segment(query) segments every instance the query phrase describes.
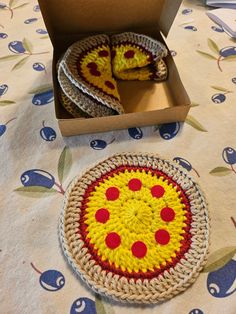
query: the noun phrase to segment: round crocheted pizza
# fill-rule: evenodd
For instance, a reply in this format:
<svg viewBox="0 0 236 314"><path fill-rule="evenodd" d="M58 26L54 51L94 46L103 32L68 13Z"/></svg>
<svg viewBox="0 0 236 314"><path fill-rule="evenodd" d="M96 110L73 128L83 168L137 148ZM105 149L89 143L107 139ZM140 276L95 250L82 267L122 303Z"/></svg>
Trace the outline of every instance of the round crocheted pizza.
<svg viewBox="0 0 236 314"><path fill-rule="evenodd" d="M123 154L114 156L102 162L88 171L81 177L77 177L71 184L66 194L64 205L60 221L60 238L63 250L70 264L80 276L94 291L124 302L145 303L158 303L170 298L182 291L194 282L205 262L208 249L209 223L206 201L199 187L179 165L162 159L154 155L144 154Z"/></svg>

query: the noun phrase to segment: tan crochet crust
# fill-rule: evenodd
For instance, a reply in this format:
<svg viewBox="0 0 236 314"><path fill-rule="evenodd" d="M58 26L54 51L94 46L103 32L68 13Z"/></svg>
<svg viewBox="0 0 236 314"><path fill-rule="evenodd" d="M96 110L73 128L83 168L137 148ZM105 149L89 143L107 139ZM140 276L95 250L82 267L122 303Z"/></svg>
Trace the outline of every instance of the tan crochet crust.
<svg viewBox="0 0 236 314"><path fill-rule="evenodd" d="M60 102L62 105L73 117L78 118L89 118L90 116L83 111L74 103L68 98L62 90L61 88L59 91L59 98Z"/></svg>
<svg viewBox="0 0 236 314"><path fill-rule="evenodd" d="M167 79L168 73L168 69L166 63L165 64L164 60L160 60L156 62L156 70L157 70L156 72L157 78L155 78L155 81L162 81Z"/></svg>
<svg viewBox="0 0 236 314"><path fill-rule="evenodd" d="M101 294L123 302L138 303L156 303L164 301L171 298L186 289L195 281L206 261L209 242L209 221L207 207L205 198L199 187L189 175L177 164L164 160L153 154L124 153L110 157L89 170L81 177L76 177L71 184L68 189L65 196L63 209L60 217L59 230L59 234L63 252L66 258L77 274L96 292ZM174 266L151 279L138 279L128 278L103 269L97 264L88 250L80 234L80 222L81 204L86 189L103 175L117 168L119 166L130 166L147 167L161 171L177 183L184 191L190 202L190 209L192 217L192 222L190 227L191 239L191 243L189 249L179 261Z"/></svg>

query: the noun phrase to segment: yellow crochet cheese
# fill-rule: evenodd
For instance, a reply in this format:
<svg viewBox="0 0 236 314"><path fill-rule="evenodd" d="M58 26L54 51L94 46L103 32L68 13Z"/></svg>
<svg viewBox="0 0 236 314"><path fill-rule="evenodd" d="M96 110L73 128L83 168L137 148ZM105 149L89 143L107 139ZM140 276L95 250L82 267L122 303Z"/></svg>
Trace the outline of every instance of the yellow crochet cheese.
<svg viewBox="0 0 236 314"><path fill-rule="evenodd" d="M80 62L80 66L81 72L83 76L88 82L92 84L96 87L101 89L104 92L115 97L120 101L120 97L118 91L116 82L112 76L111 61L111 57L110 50L109 46L103 45L89 52L84 56Z"/></svg>
<svg viewBox="0 0 236 314"><path fill-rule="evenodd" d="M150 65L150 55L141 50L140 48L133 45L126 44L113 47L114 57L112 62L113 68L113 72L116 77L123 80L150 80L151 76L153 75L153 71L151 69L148 65Z"/></svg>
<svg viewBox="0 0 236 314"><path fill-rule="evenodd" d="M171 262L175 257L181 246L180 242L183 238L186 216L185 204L181 203L180 192L176 191L175 187L162 177L153 176L151 172L146 173L144 170L133 170L129 172L126 170L110 177L96 187L95 191L91 193L87 206L85 217L85 223L87 226L88 238L96 250L102 261L106 261L123 271L134 272L143 272L152 271L166 265L167 262ZM143 258L138 258L132 254L132 246L136 241L141 241L146 245L147 251ZM117 233L120 237L120 245L114 249L109 248L106 244L106 238L109 233ZM155 233L159 230L165 230L169 233L170 237L168 244L164 245L158 244L155 238ZM161 217L161 210L166 207L171 207L175 213L174 221L166 222ZM97 221L96 214L99 209L106 209L109 213L109 219L104 223ZM113 187L119 190L119 197L113 201L106 198L106 190ZM131 179L137 179L141 181L142 185L141 190L134 191L129 188L129 183ZM160 186L164 188L164 195L158 198L153 196L151 192L153 186Z"/></svg>

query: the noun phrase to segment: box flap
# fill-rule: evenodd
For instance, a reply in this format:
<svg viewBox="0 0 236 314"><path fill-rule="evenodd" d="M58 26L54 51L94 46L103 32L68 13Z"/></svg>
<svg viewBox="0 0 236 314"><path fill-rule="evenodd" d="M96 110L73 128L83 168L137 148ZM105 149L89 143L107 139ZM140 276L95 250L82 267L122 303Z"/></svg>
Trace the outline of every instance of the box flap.
<svg viewBox="0 0 236 314"><path fill-rule="evenodd" d="M39 0L41 10L49 35L54 46L58 42L60 42L60 38L69 35L84 35L94 33L104 33L130 31L140 29L157 27L166 37L181 3L181 0L108 0L51 0Z"/></svg>

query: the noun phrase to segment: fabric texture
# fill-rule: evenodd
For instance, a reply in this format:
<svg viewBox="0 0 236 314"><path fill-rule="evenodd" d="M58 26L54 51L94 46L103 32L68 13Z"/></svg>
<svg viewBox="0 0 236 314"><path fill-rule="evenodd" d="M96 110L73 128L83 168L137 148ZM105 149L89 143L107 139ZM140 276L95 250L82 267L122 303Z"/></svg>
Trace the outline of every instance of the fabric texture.
<svg viewBox="0 0 236 314"><path fill-rule="evenodd" d="M65 138L60 135L54 112L51 65L52 57L52 48L36 1L18 0L2 0L0 4L0 164L1 173L0 180L0 260L1 264L0 277L0 295L1 313L44 314L87 313L176 314L219 314L223 313L234 314L236 306L235 289L236 279L236 243L235 239L236 223L235 203L236 169L236 122L236 73L235 50L236 45L221 28L214 24L206 15L206 9L197 1L184 0L168 37L167 42L177 66L184 85L192 101L193 105L185 123L173 123L142 128L138 126L125 130ZM109 302L104 298L93 293L75 274L68 265L61 250L58 237L58 222L64 194L68 186L75 176L81 175L95 164L113 155L128 152L154 153L179 163L199 184L207 197L211 227L210 247L208 261L200 275L191 287L170 300L159 305L125 305L118 302Z"/></svg>

